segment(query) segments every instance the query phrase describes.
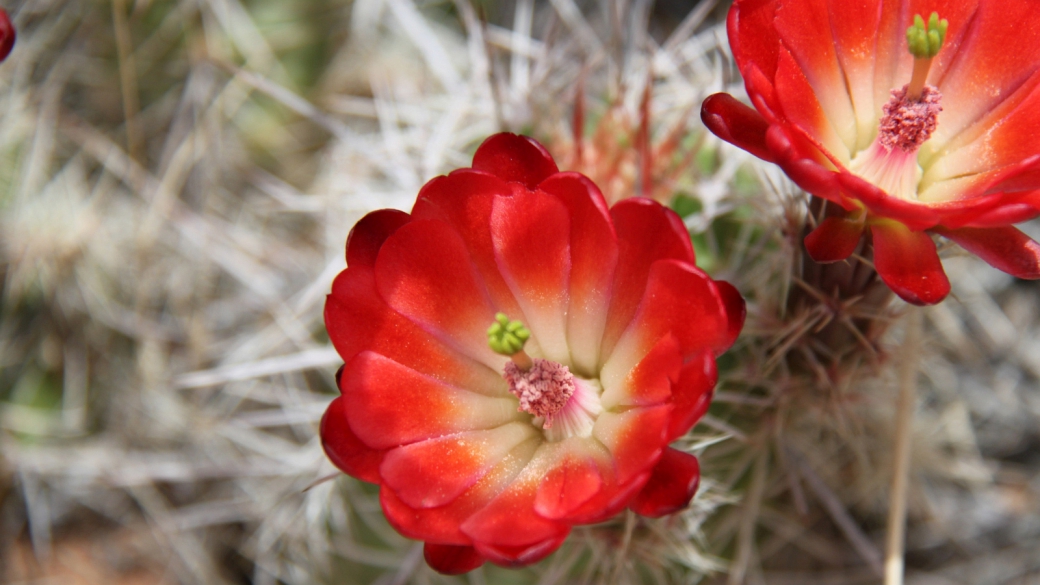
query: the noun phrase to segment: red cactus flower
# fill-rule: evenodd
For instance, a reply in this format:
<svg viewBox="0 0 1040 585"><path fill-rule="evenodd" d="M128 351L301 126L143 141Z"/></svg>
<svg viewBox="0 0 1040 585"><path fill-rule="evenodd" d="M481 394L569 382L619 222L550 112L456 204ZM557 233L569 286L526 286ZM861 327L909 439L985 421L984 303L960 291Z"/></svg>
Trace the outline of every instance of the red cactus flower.
<svg viewBox="0 0 1040 585"><path fill-rule="evenodd" d="M667 446L704 414L716 379L715 356L732 344L745 318L743 300L730 284L712 280L696 267L688 236L678 216L650 199L629 199L608 209L597 187L581 174L560 171L543 147L531 139L500 133L486 140L475 154L473 167L431 180L420 192L411 214L385 209L368 214L353 228L347 242L347 269L336 278L324 309L328 334L345 363L337 380L342 394L331 403L321 423L322 442L331 461L346 473L380 485L380 502L390 523L405 536L425 541L425 560L439 572L464 573L489 560L509 567L532 563L555 551L575 524L600 522L628 507L646 516L659 516L686 507L698 484L699 470L695 457ZM525 339L527 346L510 360L491 349L513 354ZM500 314L522 319L527 329Z"/></svg>
<svg viewBox="0 0 1040 585"><path fill-rule="evenodd" d="M3 61L10 53L14 45L16 38L16 30L11 22L7 12L2 8L0 8L0 61Z"/></svg>
<svg viewBox="0 0 1040 585"><path fill-rule="evenodd" d="M711 95L702 107L702 120L716 135L768 161L777 163L801 188L844 207L844 216L826 219L806 239L808 254L819 262L839 261L849 256L867 227L873 237L875 266L880 277L902 298L916 304L937 304L950 290L930 233L943 235L1008 274L1027 279L1040 278L1040 245L1010 225L1040 215L1040 26L1040 12L1032 0L737 0L729 12L728 31L732 50L755 110L726 94ZM935 11L945 19L919 20L908 30L915 15L928 15Z"/></svg>

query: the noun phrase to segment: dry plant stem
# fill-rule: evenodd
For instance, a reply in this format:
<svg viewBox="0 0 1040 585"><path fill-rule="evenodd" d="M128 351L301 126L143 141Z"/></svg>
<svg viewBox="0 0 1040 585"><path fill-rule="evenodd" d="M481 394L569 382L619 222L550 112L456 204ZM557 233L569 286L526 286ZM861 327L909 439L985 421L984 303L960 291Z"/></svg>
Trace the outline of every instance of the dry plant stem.
<svg viewBox="0 0 1040 585"><path fill-rule="evenodd" d="M636 515L630 510L626 511L623 538L614 560L615 562L611 575L610 583L616 583L620 582L620 576L625 564L625 557L630 546L636 523Z"/></svg>
<svg viewBox="0 0 1040 585"><path fill-rule="evenodd" d="M835 494L809 465L801 454L786 446L785 451L797 467L798 471L837 527L841 530L848 541L877 576L882 576L883 572L880 552L853 519L839 497Z"/></svg>
<svg viewBox="0 0 1040 585"><path fill-rule="evenodd" d="M886 542L885 574L884 585L902 585L904 574L904 548L911 445L911 433L916 393L916 381L921 342L922 310L912 306L908 311L899 378L896 428L893 475L890 493L890 507L887 525Z"/></svg>
<svg viewBox="0 0 1040 585"><path fill-rule="evenodd" d="M119 66L127 140L127 151L132 159L139 160L141 154L140 135L137 125L137 115L139 108L136 66L133 52L132 41L126 15L126 0L113 0L112 5L113 21L119 59Z"/></svg>
<svg viewBox="0 0 1040 585"><path fill-rule="evenodd" d="M758 520L766 484L765 480L768 473L768 450L762 448L756 460L750 486L745 499L745 506L742 516L738 534L737 553L729 574L728 585L740 585L744 582L747 571L752 559L754 544L754 533Z"/></svg>

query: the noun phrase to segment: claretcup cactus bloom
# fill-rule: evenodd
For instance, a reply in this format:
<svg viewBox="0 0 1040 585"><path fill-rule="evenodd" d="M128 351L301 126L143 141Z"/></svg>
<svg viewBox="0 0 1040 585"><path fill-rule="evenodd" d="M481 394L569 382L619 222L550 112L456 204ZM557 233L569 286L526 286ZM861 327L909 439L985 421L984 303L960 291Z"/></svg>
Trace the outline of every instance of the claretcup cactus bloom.
<svg viewBox="0 0 1040 585"><path fill-rule="evenodd" d="M16 38L16 31L10 20L8 13L2 8L0 8L0 61L3 61L10 53L14 45Z"/></svg>
<svg viewBox="0 0 1040 585"><path fill-rule="evenodd" d="M388 521L403 535L425 541L426 562L443 573L463 573L489 560L509 567L536 562L559 547L574 524L604 521L627 507L646 516L661 516L686 507L698 484L699 470L695 457L667 446L705 413L716 379L715 356L732 344L744 320L744 302L731 285L711 279L694 266L694 254L681 220L669 210L648 199L626 199L609 210L596 186L579 173L561 173L542 145L524 137L501 133L486 140L475 154L473 166L432 180L421 190L411 214L385 209L366 215L352 230L347 243L347 269L336 278L325 307L326 330L345 364L337 379L342 394L331 403L321 423L321 440L331 461L346 473L380 485L380 501Z"/></svg>
<svg viewBox="0 0 1040 585"><path fill-rule="evenodd" d="M846 259L869 227L877 273L890 288L909 303L930 304L941 301L950 289L930 233L947 237L999 269L1021 278L1040 279L1040 245L1011 225L1040 215L1040 34L1040 11L1032 0L736 0L728 16L728 33L733 53L755 110L726 94L711 95L702 107L702 120L717 136L781 167L800 187L845 209L844 213L825 219L804 241L810 256L822 263Z"/></svg>

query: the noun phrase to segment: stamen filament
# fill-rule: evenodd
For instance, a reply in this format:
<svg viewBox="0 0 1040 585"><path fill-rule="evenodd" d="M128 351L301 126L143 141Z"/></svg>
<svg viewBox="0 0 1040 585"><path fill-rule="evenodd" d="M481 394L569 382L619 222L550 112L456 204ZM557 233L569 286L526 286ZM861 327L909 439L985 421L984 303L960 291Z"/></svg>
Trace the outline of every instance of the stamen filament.
<svg viewBox="0 0 1040 585"><path fill-rule="evenodd" d="M907 30L906 34L909 52L915 57L912 77L907 89L907 98L911 101L918 101L921 97L933 59L937 55L945 40L948 24L946 19L940 19L937 12L932 12L926 25L921 15L915 15L913 24Z"/></svg>
<svg viewBox="0 0 1040 585"><path fill-rule="evenodd" d="M530 371L534 364L532 358L522 349L521 349L509 357L521 372L525 372Z"/></svg>
<svg viewBox="0 0 1040 585"><path fill-rule="evenodd" d="M923 93L927 78L933 59L929 58L919 59L914 59L914 66L911 80L907 87L907 99L911 101L919 101Z"/></svg>

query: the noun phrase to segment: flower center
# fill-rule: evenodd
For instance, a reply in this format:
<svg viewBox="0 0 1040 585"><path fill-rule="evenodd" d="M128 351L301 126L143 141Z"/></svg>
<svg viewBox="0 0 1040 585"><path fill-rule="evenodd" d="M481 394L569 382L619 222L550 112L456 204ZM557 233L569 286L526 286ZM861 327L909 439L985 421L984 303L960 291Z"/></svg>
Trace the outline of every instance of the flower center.
<svg viewBox="0 0 1040 585"><path fill-rule="evenodd" d="M890 195L907 200L917 200L917 186L924 172L917 161L917 152L920 146L929 139L937 124L937 117L942 108L940 104L941 94L936 87L925 85L919 100L911 100L908 96L908 86L892 91L892 99L884 106L878 134L871 146L854 157L849 167L852 172L876 185Z"/></svg>
<svg viewBox="0 0 1040 585"><path fill-rule="evenodd" d="M590 436L596 418L602 411L599 395L599 386L596 381L577 378L570 372L568 367L553 361L535 358L532 367L525 372L512 360L505 365L504 376L509 385L509 391L519 399L519 411L528 412L536 417L534 423L540 424L548 441L556 441L573 436Z"/></svg>
<svg viewBox="0 0 1040 585"><path fill-rule="evenodd" d="M521 410L545 419L543 428L547 429L552 426L553 418L568 402L575 391L575 378L567 366L548 360L534 358L532 367L524 372L513 360L505 365L504 377L509 384L509 391L519 399Z"/></svg>
<svg viewBox="0 0 1040 585"><path fill-rule="evenodd" d="M917 200L917 187L924 172L917 162L917 151L931 136L937 126L938 115L942 110L941 102L942 96L938 89L925 83L932 60L942 46L948 23L933 12L927 24L920 15L915 16L914 25L907 30L908 49L915 59L912 79L908 84L891 92L891 100L884 106L877 135L870 147L856 154L849 166L850 171L879 187L890 195L907 200Z"/></svg>
<svg viewBox="0 0 1040 585"><path fill-rule="evenodd" d="M597 381L578 378L571 373L568 366L549 360L529 357L523 348L531 333L518 321L511 321L503 314L497 314L496 320L488 330L489 346L497 353L510 356L511 360L504 365L504 377L509 385L509 391L519 399L519 411L530 413L535 417L533 423L541 426L548 441L559 441L572 436L590 437L596 418L603 411L600 399L601 387Z"/></svg>
<svg viewBox="0 0 1040 585"><path fill-rule="evenodd" d="M937 126L937 116L942 110L940 103L942 95L934 86L927 85L922 88L921 98L912 101L908 96L908 86L892 91L890 101L884 106L879 128L878 139L889 151L897 147L906 152L916 152L921 145L928 140Z"/></svg>

